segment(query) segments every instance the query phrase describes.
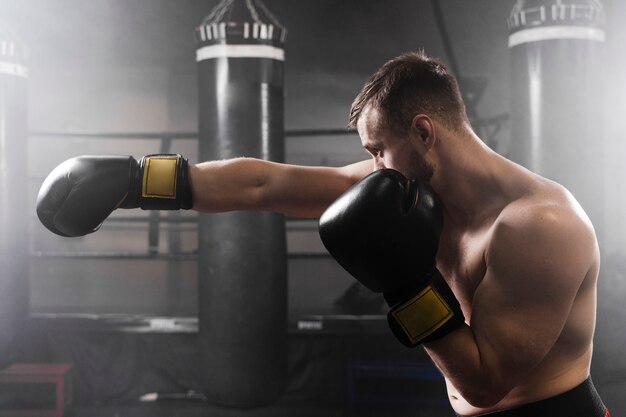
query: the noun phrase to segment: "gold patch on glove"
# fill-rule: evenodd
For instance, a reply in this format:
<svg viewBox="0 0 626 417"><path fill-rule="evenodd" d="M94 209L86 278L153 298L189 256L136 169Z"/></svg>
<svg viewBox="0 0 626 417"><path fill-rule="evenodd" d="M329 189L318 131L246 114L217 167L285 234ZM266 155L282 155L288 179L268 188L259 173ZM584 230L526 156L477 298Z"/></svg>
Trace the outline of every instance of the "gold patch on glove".
<svg viewBox="0 0 626 417"><path fill-rule="evenodd" d="M412 343L415 343L430 335L444 324L453 316L453 312L449 306L430 284L417 295L400 305L392 311L392 315Z"/></svg>
<svg viewBox="0 0 626 417"><path fill-rule="evenodd" d="M176 199L176 181L178 160L178 156L168 156L166 157L146 157L143 176L142 197Z"/></svg>

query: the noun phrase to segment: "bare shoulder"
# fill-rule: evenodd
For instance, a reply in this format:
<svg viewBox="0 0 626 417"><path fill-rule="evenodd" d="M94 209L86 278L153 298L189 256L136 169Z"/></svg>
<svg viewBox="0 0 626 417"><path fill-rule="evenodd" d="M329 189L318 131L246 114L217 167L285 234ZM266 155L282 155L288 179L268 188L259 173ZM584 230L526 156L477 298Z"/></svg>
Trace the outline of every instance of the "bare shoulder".
<svg viewBox="0 0 626 417"><path fill-rule="evenodd" d="M519 198L514 200L502 210L497 220L497 224L502 226L529 227L535 232L541 231L545 228L546 232L563 231L577 232L595 237L592 223L582 207L572 194L560 184L548 180L544 180L537 183Z"/></svg>
<svg viewBox="0 0 626 417"><path fill-rule="evenodd" d="M547 180L538 182L519 198L514 200L503 209L494 225L493 236L486 255L487 259L494 261L501 258L509 259L516 254L526 261L539 263L554 271L559 270L577 275L587 270L597 259L597 242L593 225L583 209L570 192L559 184ZM566 273L558 275L570 275Z"/></svg>

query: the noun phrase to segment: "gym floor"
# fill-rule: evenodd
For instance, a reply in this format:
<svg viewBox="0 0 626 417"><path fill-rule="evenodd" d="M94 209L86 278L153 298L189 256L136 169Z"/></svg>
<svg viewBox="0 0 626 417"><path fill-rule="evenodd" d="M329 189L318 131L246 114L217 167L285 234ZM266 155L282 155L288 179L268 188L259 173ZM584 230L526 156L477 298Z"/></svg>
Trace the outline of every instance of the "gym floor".
<svg viewBox="0 0 626 417"><path fill-rule="evenodd" d="M208 417L322 417L348 417L352 416L367 417L393 417L404 414L419 417L454 417L453 411L440 409L416 408L408 410L377 408L355 410L351 412L341 408L320 406L314 403L290 399L285 399L271 406L250 410L233 409L204 404L192 404L176 402L164 404L143 404L112 406L88 407L76 407L69 413L65 415L69 417Z"/></svg>
<svg viewBox="0 0 626 417"><path fill-rule="evenodd" d="M215 417L289 417L293 416L306 417L340 417L345 415L343 410L316 406L312 404L292 403L288 400L268 407L252 410L242 410L225 408L204 404L171 403L167 404L141 404L117 406L83 407L77 407L67 416L72 417L202 417L210 416Z"/></svg>

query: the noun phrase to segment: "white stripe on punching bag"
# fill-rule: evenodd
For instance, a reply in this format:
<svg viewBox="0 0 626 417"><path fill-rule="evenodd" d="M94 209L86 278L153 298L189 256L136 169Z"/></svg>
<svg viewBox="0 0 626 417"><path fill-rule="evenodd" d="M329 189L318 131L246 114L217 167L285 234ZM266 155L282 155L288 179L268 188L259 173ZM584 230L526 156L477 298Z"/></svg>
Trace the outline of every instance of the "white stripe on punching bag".
<svg viewBox="0 0 626 417"><path fill-rule="evenodd" d="M273 46L265 45L223 45L220 44L201 47L196 52L196 58L197 62L210 59L227 57L225 58L266 58L280 61L284 61L284 50Z"/></svg>
<svg viewBox="0 0 626 417"><path fill-rule="evenodd" d="M526 43L550 40L569 39L590 40L600 42L605 42L605 31L601 29L591 27L571 26L546 26L526 29L510 34L508 44L509 48Z"/></svg>

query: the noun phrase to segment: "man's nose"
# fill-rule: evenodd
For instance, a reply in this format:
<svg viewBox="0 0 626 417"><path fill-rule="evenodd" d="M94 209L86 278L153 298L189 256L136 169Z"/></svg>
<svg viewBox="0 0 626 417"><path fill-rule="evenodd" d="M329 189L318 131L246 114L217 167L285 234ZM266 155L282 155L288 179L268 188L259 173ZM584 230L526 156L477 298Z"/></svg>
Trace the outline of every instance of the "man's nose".
<svg viewBox="0 0 626 417"><path fill-rule="evenodd" d="M376 158L375 159L375 170L385 169L386 167L383 159L378 157Z"/></svg>

